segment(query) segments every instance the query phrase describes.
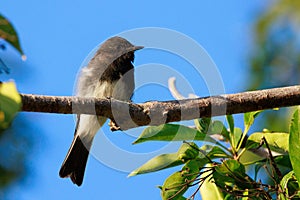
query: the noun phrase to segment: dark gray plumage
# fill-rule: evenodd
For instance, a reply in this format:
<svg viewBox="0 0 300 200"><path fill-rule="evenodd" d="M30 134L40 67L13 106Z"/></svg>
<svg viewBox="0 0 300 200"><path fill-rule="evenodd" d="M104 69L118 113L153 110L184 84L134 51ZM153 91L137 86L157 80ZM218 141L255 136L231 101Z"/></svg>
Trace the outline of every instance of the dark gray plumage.
<svg viewBox="0 0 300 200"><path fill-rule="evenodd" d="M77 89L77 96L88 97L94 97L103 98L112 97L116 99L127 101L131 98L134 88L134 72L132 63L134 60L134 51L144 47L133 45L123 38L119 37L113 37L104 42L86 67L82 69L78 82ZM59 172L60 178L71 177L72 182L80 186L83 181L84 173L90 149L95 135L100 128L105 123L106 118L93 115L86 115L82 114L77 116L77 122L73 141Z"/></svg>

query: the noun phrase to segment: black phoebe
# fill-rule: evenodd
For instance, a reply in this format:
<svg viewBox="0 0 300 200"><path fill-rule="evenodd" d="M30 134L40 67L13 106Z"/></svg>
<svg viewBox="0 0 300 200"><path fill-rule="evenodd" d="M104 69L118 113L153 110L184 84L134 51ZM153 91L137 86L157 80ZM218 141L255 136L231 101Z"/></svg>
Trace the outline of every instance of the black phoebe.
<svg viewBox="0 0 300 200"><path fill-rule="evenodd" d="M132 63L134 60L134 51L143 48L142 46L134 46L122 37L112 37L102 44L94 56L90 61L87 66L83 68L79 77L77 88L77 96L86 97L90 97L105 98L110 97L125 101L130 101L134 88L134 72ZM77 115L77 122L73 141L59 172L61 178L70 177L73 183L79 186L82 184L86 165L89 153L94 137L99 129L105 122L107 118L91 115L79 114L81 115Z"/></svg>

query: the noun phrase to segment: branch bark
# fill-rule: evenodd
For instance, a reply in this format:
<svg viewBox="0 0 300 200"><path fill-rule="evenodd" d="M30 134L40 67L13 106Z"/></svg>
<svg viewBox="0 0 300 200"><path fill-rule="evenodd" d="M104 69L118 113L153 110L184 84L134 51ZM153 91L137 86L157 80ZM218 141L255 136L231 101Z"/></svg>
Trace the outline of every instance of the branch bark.
<svg viewBox="0 0 300 200"><path fill-rule="evenodd" d="M22 111L35 112L57 113L66 114L95 114L109 118L124 130L140 126L149 125L158 125L173 122L193 119L203 117L208 117L249 112L252 111L300 105L300 85L295 86L285 87L239 93L200 98L168 101L154 101L138 104L130 102L124 102L114 99L101 99L74 97L52 96L21 94L23 104Z"/></svg>

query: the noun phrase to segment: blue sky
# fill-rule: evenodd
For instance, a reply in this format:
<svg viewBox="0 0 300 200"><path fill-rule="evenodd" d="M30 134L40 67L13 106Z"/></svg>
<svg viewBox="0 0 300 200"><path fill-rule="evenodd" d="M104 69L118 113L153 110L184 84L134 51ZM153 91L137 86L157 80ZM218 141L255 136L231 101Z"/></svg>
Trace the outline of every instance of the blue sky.
<svg viewBox="0 0 300 200"><path fill-rule="evenodd" d="M139 1L67 1L50 0L41 2L31 0L23 1L1 1L1 14L5 15L14 25L18 32L24 52L27 56L27 62L20 61L17 53L9 49L1 54L11 69L11 75L0 75L1 80L14 79L20 92L47 95L69 96L73 94L74 82L81 64L92 49L105 40L110 37L132 29L148 27L157 27L171 29L186 35L200 44L207 52L215 63L223 81L225 92L230 93L245 91L247 67L247 56L250 52L252 36L251 30L253 22L258 15L267 5L266 1L232 2L234 1L204 2L194 1L190 2L158 1L145 2ZM100 146L98 150L112 158L116 165L112 167L102 163L90 155L83 185L79 189L68 180L59 178L58 171L72 140L74 128L74 121L72 115L66 115L35 113L20 113L27 118L32 127L36 130L33 135L37 144L30 157L30 174L23 184L16 186L9 196L13 198L22 199L80 199L86 198L93 199L160 199L160 194L156 186L161 185L166 177L174 171L172 169L156 173L127 178L128 173L123 171L139 166L134 156L129 160L116 156L104 146ZM205 81L195 73L189 63L180 57L168 52L147 48L136 53L135 65L140 71L139 76L140 80L162 77L167 81L168 71L164 74L157 64L151 68L151 62L161 64L169 70L173 69L187 80L197 95L202 96L209 95ZM147 144L131 145L135 138L144 128L140 128L124 133L120 132L110 133L106 125L103 130L105 136L113 145L133 154L145 155L144 159L164 148L166 144L153 142ZM153 83L139 88L133 98L134 102L142 102L152 100L169 100L173 98L165 86ZM153 74L146 73L150 67ZM184 90L184 86L179 85L179 90Z"/></svg>

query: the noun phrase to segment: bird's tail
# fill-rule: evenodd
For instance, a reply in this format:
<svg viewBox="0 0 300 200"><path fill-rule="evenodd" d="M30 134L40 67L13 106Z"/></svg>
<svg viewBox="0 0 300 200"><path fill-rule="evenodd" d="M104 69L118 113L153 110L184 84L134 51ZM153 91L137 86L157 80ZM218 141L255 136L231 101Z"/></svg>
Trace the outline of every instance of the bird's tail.
<svg viewBox="0 0 300 200"><path fill-rule="evenodd" d="M83 143L81 138L80 138L78 134L77 133L74 137L73 141L66 157L63 163L59 172L60 177L64 178L66 177L70 177L73 183L79 186L82 184L85 170L88 157L90 148L93 140L88 141Z"/></svg>

